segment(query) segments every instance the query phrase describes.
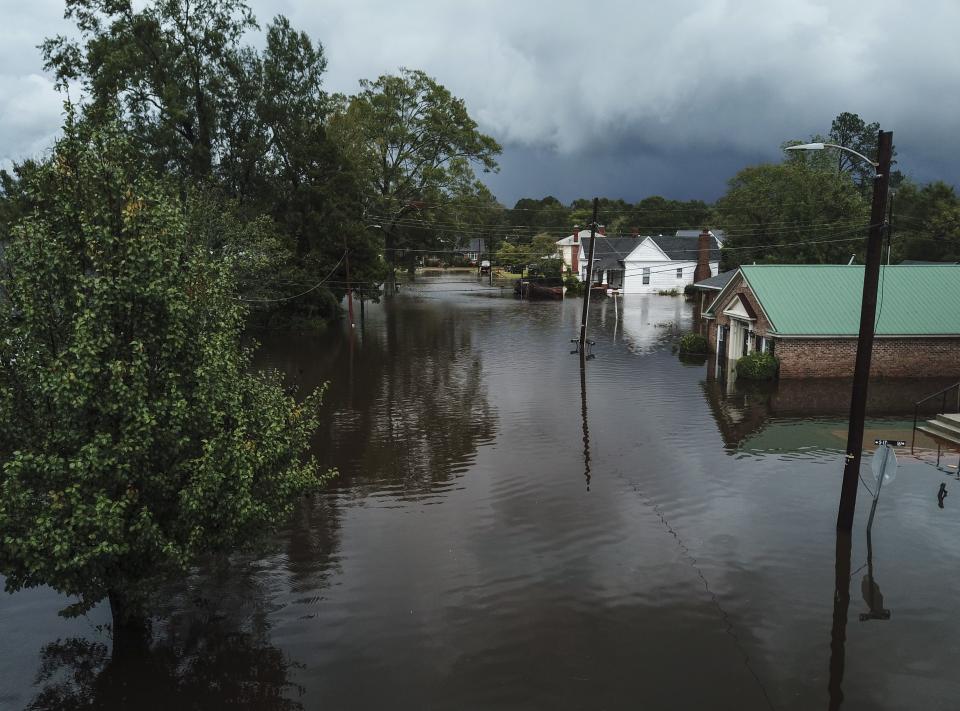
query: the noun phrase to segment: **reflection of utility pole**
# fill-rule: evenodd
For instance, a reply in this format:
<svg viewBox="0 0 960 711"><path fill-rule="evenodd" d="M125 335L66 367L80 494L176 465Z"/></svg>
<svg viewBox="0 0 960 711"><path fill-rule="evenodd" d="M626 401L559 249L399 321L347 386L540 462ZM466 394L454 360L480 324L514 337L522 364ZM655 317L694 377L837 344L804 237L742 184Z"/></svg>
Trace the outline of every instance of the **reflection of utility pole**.
<svg viewBox="0 0 960 711"><path fill-rule="evenodd" d="M587 405L586 380L586 355L581 347L580 354L580 373L582 416L583 441L584 445L584 457L586 488L589 493L591 480L590 465L589 434L588 426Z"/></svg>
<svg viewBox="0 0 960 711"><path fill-rule="evenodd" d="M851 536L848 531L838 529L836 542L835 583L831 637L831 647L828 690L830 711L838 711L843 701L842 683L845 669L845 646L847 618L850 598Z"/></svg>
<svg viewBox="0 0 960 711"><path fill-rule="evenodd" d="M869 612L859 614L860 622L871 620L889 620L891 616L890 610L883 608L883 597L873 575L873 564L872 537L869 527L867 533L867 567L868 571L862 582L861 588L864 599L869 608Z"/></svg>

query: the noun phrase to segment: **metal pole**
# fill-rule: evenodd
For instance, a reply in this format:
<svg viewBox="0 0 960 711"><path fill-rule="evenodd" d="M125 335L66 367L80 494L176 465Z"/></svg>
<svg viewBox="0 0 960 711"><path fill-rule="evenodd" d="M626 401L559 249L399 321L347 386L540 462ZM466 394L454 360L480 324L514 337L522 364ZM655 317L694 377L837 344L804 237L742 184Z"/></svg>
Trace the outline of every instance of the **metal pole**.
<svg viewBox="0 0 960 711"><path fill-rule="evenodd" d="M852 531L855 509L862 449L869 375L875 326L878 287L882 256L885 211L892 154L892 132L880 131L878 135L878 165L875 176L863 289L859 337L855 365L845 464L837 522L838 530Z"/></svg>
<svg viewBox="0 0 960 711"><path fill-rule="evenodd" d="M889 454L885 452L877 485L872 504L867 526L868 542L880 493L888 461ZM888 449L889 445L885 444L881 447Z"/></svg>
<svg viewBox="0 0 960 711"><path fill-rule="evenodd" d="M586 292L584 298L579 339L579 348L582 354L584 352L591 290L592 274L596 241L596 232L598 208L598 198L595 197L593 203L593 213L590 231L591 244L588 259L588 264L586 278Z"/></svg>
<svg viewBox="0 0 960 711"><path fill-rule="evenodd" d="M350 273L349 250L345 247L345 261L347 288L348 312L351 328L355 328L354 312L353 307L353 297Z"/></svg>

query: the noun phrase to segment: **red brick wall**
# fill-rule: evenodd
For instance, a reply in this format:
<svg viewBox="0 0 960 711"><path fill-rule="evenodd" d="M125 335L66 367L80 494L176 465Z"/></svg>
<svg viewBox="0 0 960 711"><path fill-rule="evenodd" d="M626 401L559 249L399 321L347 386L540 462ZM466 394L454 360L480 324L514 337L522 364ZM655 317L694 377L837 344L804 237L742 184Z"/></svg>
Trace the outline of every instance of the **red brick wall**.
<svg viewBox="0 0 960 711"><path fill-rule="evenodd" d="M919 377L960 376L960 337L954 338L878 338L874 342L871 364L871 377ZM798 378L847 377L853 376L857 339L776 339L775 354L780 362L780 379Z"/></svg>
<svg viewBox="0 0 960 711"><path fill-rule="evenodd" d="M756 335L766 336L770 326L752 292L739 276L733 277L738 283L723 296L724 303L718 305L715 315L717 317L709 322L708 342L711 352L716 352L717 327L721 325L728 326L732 319L721 312L733 298L735 294L743 293L750 304L757 318L753 325Z"/></svg>

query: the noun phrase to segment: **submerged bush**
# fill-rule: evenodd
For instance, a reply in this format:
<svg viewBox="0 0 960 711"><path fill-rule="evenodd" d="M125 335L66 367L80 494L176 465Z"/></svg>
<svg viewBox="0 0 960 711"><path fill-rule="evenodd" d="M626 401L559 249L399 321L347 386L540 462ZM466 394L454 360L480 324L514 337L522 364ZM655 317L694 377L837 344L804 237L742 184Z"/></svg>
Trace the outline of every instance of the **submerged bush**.
<svg viewBox="0 0 960 711"><path fill-rule="evenodd" d="M688 333L681 338L679 344L679 349L681 353L692 354L704 354L708 353L708 345L706 337L696 333Z"/></svg>
<svg viewBox="0 0 960 711"><path fill-rule="evenodd" d="M657 293L662 296L677 296L681 293L676 289L670 289L668 290L659 290Z"/></svg>
<svg viewBox="0 0 960 711"><path fill-rule="evenodd" d="M777 374L779 366L779 362L775 356L770 353L754 352L740 358L736 364L736 369L738 378L754 380L765 380L774 378Z"/></svg>

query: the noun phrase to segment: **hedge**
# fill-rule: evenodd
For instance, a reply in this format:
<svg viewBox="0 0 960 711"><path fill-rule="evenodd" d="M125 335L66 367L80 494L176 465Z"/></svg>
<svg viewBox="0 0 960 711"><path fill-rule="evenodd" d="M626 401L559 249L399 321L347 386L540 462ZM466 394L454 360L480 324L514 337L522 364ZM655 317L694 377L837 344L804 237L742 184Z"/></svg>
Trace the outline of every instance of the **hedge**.
<svg viewBox="0 0 960 711"><path fill-rule="evenodd" d="M681 353L690 353L703 354L708 353L708 346L707 339L702 335L695 333L688 333L681 338L679 344L679 349Z"/></svg>
<svg viewBox="0 0 960 711"><path fill-rule="evenodd" d="M754 352L740 358L736 364L737 377L752 380L767 380L776 377L779 366L779 362L775 356L769 353Z"/></svg>

